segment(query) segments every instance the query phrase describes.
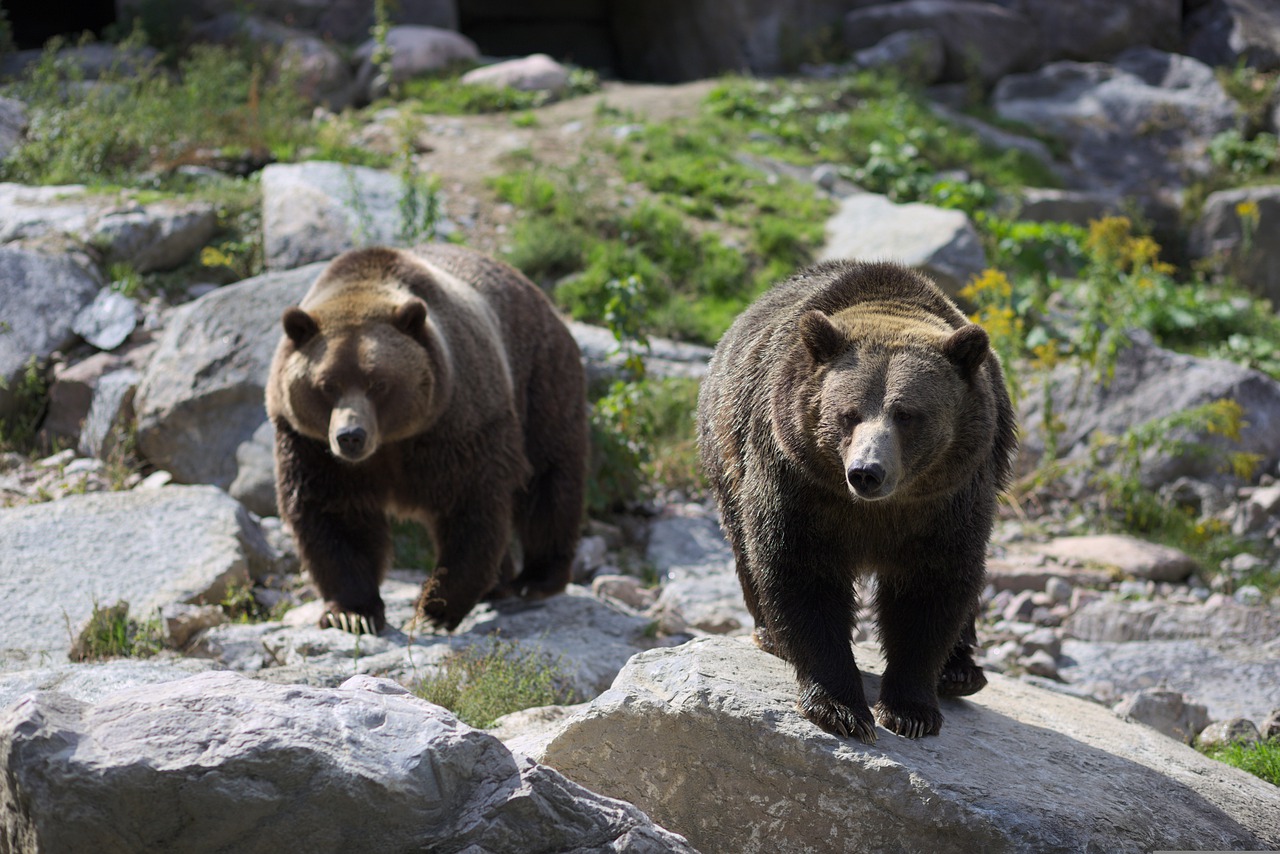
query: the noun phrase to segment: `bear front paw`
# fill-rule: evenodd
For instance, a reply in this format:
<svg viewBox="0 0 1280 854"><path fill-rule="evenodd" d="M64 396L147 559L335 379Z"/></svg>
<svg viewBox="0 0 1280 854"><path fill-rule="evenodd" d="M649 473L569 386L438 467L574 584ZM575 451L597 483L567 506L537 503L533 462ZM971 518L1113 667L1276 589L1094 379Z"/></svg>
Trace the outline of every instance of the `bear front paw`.
<svg viewBox="0 0 1280 854"><path fill-rule="evenodd" d="M382 613L360 613L354 610L345 609L336 602L327 602L326 610L319 619L318 624L320 628L336 628L349 633L357 635L365 634L378 635L385 626L385 618Z"/></svg>
<svg viewBox="0 0 1280 854"><path fill-rule="evenodd" d="M939 696L955 697L968 696L976 693L987 685L987 679L981 667L975 664L953 664L949 663L943 670L939 678L937 689Z"/></svg>
<svg viewBox="0 0 1280 854"><path fill-rule="evenodd" d="M877 737L873 716L865 703L856 708L841 702L820 686L814 685L802 693L796 707L803 716L827 732L845 738L853 737L865 744L875 744Z"/></svg>
<svg viewBox="0 0 1280 854"><path fill-rule="evenodd" d="M938 734L944 718L937 707L921 703L895 703L891 705L882 700L875 705L875 719L884 728L900 736L913 739Z"/></svg>

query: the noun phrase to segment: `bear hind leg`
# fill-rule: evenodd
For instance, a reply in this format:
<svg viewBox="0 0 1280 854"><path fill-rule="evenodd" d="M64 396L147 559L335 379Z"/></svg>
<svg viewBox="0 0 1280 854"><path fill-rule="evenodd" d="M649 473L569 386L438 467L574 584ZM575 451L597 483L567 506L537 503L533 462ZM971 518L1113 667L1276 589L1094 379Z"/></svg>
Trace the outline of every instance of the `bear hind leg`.
<svg viewBox="0 0 1280 854"><path fill-rule="evenodd" d="M960 638L943 667L938 683L938 696L955 697L969 696L976 693L986 686L987 679L982 668L974 661L973 650L977 643L975 622L971 620L966 626Z"/></svg>
<svg viewBox="0 0 1280 854"><path fill-rule="evenodd" d="M526 599L537 600L562 592L569 583L583 516L584 489L580 478L575 478L571 471L561 469L547 472L537 478L519 500L517 528L522 550L523 566L513 583L514 592Z"/></svg>

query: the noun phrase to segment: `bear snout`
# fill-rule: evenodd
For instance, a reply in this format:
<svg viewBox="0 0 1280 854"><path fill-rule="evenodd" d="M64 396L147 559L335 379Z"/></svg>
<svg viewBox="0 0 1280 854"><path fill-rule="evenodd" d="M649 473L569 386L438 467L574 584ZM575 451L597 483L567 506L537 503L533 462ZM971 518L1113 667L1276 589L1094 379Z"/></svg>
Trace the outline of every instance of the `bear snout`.
<svg viewBox="0 0 1280 854"><path fill-rule="evenodd" d="M366 398L353 395L343 398L332 412L330 420L329 443L331 453L336 457L349 463L357 463L366 459L376 451L379 443L376 415L370 403Z"/></svg>
<svg viewBox="0 0 1280 854"><path fill-rule="evenodd" d="M352 426L339 431L335 437L342 456L350 458L358 458L364 449L368 436L367 431L360 426Z"/></svg>
<svg viewBox="0 0 1280 854"><path fill-rule="evenodd" d="M877 497L884 484L886 473L883 466L875 462L855 463L846 470L846 477L849 487L861 497Z"/></svg>

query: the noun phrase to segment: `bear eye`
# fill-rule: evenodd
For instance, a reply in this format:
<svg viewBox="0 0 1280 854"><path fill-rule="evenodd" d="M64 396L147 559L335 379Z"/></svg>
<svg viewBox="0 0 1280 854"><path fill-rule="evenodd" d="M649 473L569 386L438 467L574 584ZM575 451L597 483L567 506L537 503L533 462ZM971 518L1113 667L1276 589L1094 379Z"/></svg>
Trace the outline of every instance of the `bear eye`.
<svg viewBox="0 0 1280 854"><path fill-rule="evenodd" d="M903 424L908 423L916 419L917 414L913 412L905 410L897 410L894 414L894 420L898 423Z"/></svg>
<svg viewBox="0 0 1280 854"><path fill-rule="evenodd" d="M327 397L331 399L336 399L339 395L340 390L337 383L330 379L320 380L319 387L320 391Z"/></svg>
<svg viewBox="0 0 1280 854"><path fill-rule="evenodd" d="M386 381L380 379L376 379L369 382L369 393L372 395L380 395L385 393L388 389L388 385Z"/></svg>
<svg viewBox="0 0 1280 854"><path fill-rule="evenodd" d="M841 419L842 424L846 427L851 427L855 426L861 422L861 418L857 410L848 410L842 414Z"/></svg>

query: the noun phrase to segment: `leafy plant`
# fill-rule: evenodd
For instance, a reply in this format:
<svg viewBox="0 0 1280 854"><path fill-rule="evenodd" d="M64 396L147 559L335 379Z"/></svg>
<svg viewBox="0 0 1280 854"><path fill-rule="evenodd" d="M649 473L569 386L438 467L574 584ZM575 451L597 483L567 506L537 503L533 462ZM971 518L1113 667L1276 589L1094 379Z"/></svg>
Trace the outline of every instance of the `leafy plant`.
<svg viewBox="0 0 1280 854"><path fill-rule="evenodd" d="M0 390L10 392L12 403L10 415L0 419L0 449L15 451L28 449L34 446L38 429L48 404L49 379L36 357L31 355L16 383L0 376ZM0 334L6 334L7 329L0 326Z"/></svg>
<svg viewBox="0 0 1280 854"><path fill-rule="evenodd" d="M1262 132L1248 139L1238 129L1229 129L1218 134L1209 142L1208 153L1212 163L1237 179L1259 177L1271 172L1280 159L1280 142L1274 134Z"/></svg>
<svg viewBox="0 0 1280 854"><path fill-rule="evenodd" d="M288 600L283 598L272 607L265 606L255 595L253 583L247 582L233 582L229 583L222 599L218 604L233 622L244 623L254 623L279 619L291 606Z"/></svg>
<svg viewBox="0 0 1280 854"><path fill-rule="evenodd" d="M129 604L121 599L114 606L102 607L95 601L90 620L73 644L69 656L73 661L82 662L124 657L143 658L152 656L163 648L163 637L159 619L140 622L129 616Z"/></svg>
<svg viewBox="0 0 1280 854"><path fill-rule="evenodd" d="M499 716L531 707L577 702L577 697L560 659L551 660L538 650L525 648L516 641L504 641L495 634L488 643L471 646L446 658L438 674L421 680L414 688L414 693L421 698L451 710L466 724L480 728L490 727Z"/></svg>

